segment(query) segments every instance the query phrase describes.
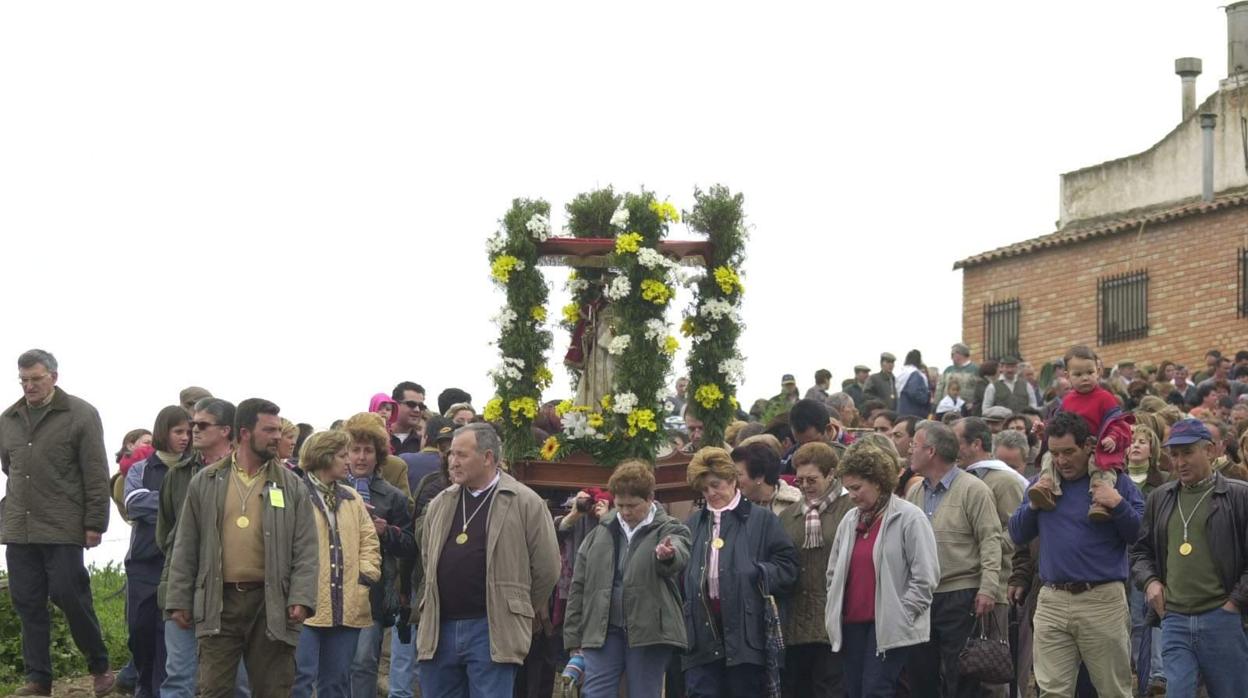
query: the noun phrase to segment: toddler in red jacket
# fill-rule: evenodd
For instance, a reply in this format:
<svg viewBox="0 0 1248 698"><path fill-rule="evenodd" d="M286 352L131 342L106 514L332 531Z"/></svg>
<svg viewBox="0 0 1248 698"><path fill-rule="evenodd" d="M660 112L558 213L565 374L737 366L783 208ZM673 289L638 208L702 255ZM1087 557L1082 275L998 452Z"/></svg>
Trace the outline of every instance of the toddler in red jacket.
<svg viewBox="0 0 1248 698"><path fill-rule="evenodd" d="M1064 361L1073 389L1062 399L1061 410L1078 414L1088 423L1098 442L1091 464L1090 490L1102 482L1113 488L1119 474L1123 471L1126 452L1132 440L1131 426L1134 421L1132 415L1123 411L1114 395L1099 385L1096 354L1086 346L1078 345L1067 351ZM1056 505L1055 498L1061 495L1061 481L1054 471L1051 459L1047 453L1042 463L1040 479L1028 490L1029 501L1041 510L1052 511ZM1108 521L1111 515L1108 509L1093 501L1088 514L1091 521Z"/></svg>

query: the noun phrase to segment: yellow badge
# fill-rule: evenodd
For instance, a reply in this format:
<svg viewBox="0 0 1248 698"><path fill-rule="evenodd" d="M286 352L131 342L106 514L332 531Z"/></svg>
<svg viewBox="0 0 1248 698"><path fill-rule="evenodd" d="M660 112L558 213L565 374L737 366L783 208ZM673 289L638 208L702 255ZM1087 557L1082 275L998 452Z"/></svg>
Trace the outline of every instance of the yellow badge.
<svg viewBox="0 0 1248 698"><path fill-rule="evenodd" d="M713 547L718 550L723 548L725 543L722 538L717 537L713 539L712 544Z"/></svg>
<svg viewBox="0 0 1248 698"><path fill-rule="evenodd" d="M1185 542L1180 545L1179 550L1180 555L1185 556L1190 555L1193 550L1193 546L1187 542Z"/></svg>
<svg viewBox="0 0 1248 698"><path fill-rule="evenodd" d="M269 492L271 505L275 508L284 508L284 495L282 490L277 487L272 487Z"/></svg>

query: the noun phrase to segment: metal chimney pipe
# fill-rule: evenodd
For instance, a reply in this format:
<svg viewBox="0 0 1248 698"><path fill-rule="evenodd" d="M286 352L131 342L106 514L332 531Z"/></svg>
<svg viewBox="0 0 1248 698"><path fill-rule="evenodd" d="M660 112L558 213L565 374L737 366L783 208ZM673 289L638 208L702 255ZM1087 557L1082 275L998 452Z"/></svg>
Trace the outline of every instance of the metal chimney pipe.
<svg viewBox="0 0 1248 698"><path fill-rule="evenodd" d="M1196 111L1196 79L1202 72L1202 62L1200 58L1190 57L1183 57L1175 59L1175 73L1181 77L1182 87L1181 105L1182 109L1182 120L1186 120Z"/></svg>
<svg viewBox="0 0 1248 698"><path fill-rule="evenodd" d="M1202 202L1212 202L1214 197L1214 129L1216 125L1217 115L1213 113L1201 113L1200 118L1200 126L1202 130Z"/></svg>

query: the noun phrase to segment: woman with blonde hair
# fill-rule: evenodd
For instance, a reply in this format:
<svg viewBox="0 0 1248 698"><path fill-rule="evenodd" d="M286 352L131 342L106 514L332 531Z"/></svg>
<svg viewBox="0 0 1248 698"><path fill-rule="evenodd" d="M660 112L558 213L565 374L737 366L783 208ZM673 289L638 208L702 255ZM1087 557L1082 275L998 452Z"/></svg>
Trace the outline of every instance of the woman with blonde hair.
<svg viewBox="0 0 1248 698"><path fill-rule="evenodd" d="M684 576L685 622L689 646L682 658L688 698L752 697L765 695L767 648L764 620L763 595L787 596L797 578L798 555L776 516L766 508L751 504L738 489L736 466L726 449L706 446L695 453L687 468L687 484L706 501L687 521L691 534L690 560Z"/></svg>
<svg viewBox="0 0 1248 698"><path fill-rule="evenodd" d="M358 493L342 485L347 473L351 437L342 430L315 433L305 441L300 456L300 464L309 500L313 503L320 553L316 614L305 621L295 652L296 675L291 694L300 698L316 694L318 698L350 697L351 664L361 629L373 625L368 588L379 581L381 560L378 538L372 521Z"/></svg>
<svg viewBox="0 0 1248 698"><path fill-rule="evenodd" d="M580 653L585 659L583 698L616 698L622 677L627 677L628 698L647 698L661 694L666 665L674 651L683 650L687 643L685 626L664 621L682 616L682 604L677 585L689 558L689 529L654 502L655 479L649 465L635 460L617 465L607 485L614 498L614 509L587 535L578 550L564 624L564 646L575 654Z"/></svg>

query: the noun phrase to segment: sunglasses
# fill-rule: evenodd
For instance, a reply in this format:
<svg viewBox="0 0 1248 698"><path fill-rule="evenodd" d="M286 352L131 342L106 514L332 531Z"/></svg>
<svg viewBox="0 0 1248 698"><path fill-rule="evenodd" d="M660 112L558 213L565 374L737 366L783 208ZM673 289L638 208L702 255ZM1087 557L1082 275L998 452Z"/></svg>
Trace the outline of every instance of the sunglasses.
<svg viewBox="0 0 1248 698"><path fill-rule="evenodd" d="M189 423L193 429L203 431L209 428L219 426L219 425L213 423L202 421L194 421Z"/></svg>
<svg viewBox="0 0 1248 698"><path fill-rule="evenodd" d="M412 400L408 400L401 403L410 409L415 410L425 411L427 408L425 403Z"/></svg>

